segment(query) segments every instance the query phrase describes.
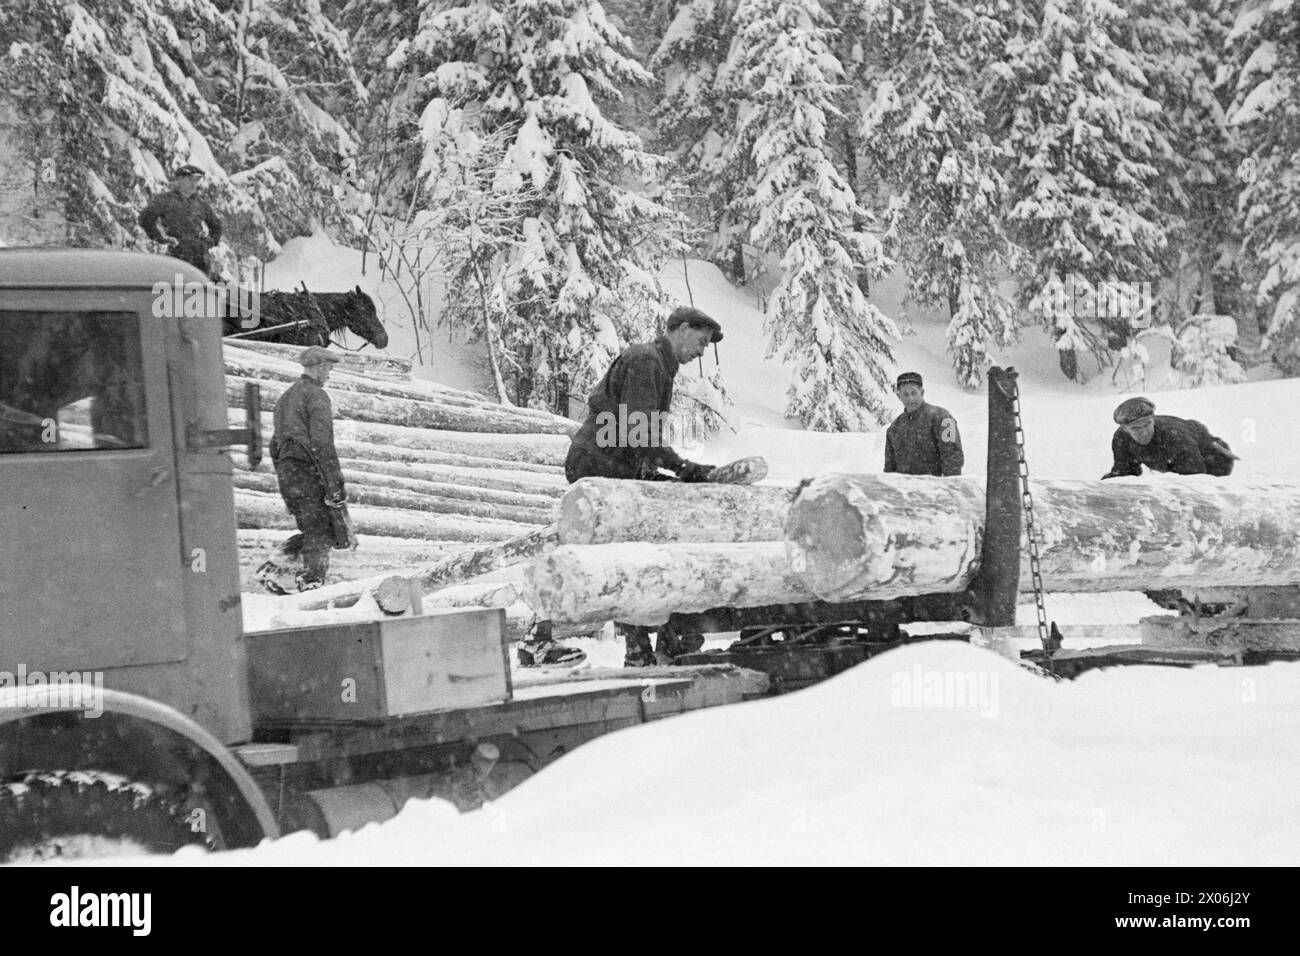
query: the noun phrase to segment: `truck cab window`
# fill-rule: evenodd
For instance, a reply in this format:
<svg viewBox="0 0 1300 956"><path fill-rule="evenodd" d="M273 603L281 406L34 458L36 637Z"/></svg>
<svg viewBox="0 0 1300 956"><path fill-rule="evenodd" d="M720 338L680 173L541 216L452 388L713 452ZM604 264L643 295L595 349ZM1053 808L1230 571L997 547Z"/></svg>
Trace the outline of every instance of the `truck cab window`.
<svg viewBox="0 0 1300 956"><path fill-rule="evenodd" d="M0 311L0 454L79 450L102 450L149 447L139 318L135 312L12 311Z"/></svg>

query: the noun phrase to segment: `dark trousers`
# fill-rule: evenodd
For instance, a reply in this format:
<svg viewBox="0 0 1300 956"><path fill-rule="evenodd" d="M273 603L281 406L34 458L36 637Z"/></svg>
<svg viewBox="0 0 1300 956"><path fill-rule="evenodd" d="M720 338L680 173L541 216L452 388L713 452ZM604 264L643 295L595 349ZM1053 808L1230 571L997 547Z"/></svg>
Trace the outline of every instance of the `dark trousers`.
<svg viewBox="0 0 1300 956"><path fill-rule="evenodd" d="M194 240L178 240L177 245L169 252L172 256L193 265L206 275L209 275L208 255L207 251L208 247L207 240L202 238Z"/></svg>
<svg viewBox="0 0 1300 956"><path fill-rule="evenodd" d="M326 488L313 464L293 459L281 459L276 465L280 493L300 532L292 536L283 544L281 550L287 555L299 558L304 566L303 581L310 583L323 583L328 570L330 553L334 539L330 512L325 503Z"/></svg>

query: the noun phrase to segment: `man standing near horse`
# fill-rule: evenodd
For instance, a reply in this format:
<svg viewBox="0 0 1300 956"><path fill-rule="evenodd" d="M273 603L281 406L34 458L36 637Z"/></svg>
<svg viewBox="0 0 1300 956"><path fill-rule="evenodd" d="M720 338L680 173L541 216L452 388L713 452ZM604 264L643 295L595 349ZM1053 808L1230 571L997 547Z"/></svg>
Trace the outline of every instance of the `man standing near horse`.
<svg viewBox="0 0 1300 956"><path fill-rule="evenodd" d="M304 351L299 360L304 370L302 377L285 391L274 408L274 430L269 449L279 482L279 490L299 529L257 572L257 578L271 593L288 593L286 577L299 560L304 568L294 579L298 592L321 587L328 571L330 551L338 542L337 523L347 494L334 441L332 404L324 388L332 367L340 359L326 349L313 346Z"/></svg>
<svg viewBox="0 0 1300 956"><path fill-rule="evenodd" d="M178 168L173 176L174 187L153 199L139 215L139 224L149 238L168 246L169 254L193 265L209 276L208 249L220 243L222 232L221 222L209 204L196 194L204 173L198 166L187 164Z"/></svg>

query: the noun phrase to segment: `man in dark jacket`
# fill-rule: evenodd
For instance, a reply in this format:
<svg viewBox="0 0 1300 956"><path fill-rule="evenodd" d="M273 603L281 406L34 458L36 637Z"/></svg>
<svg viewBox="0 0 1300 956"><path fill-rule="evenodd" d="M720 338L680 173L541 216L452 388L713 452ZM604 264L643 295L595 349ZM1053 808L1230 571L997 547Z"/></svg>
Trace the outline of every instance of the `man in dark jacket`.
<svg viewBox="0 0 1300 956"><path fill-rule="evenodd" d="M1155 406L1149 399L1137 397L1126 400L1116 408L1113 417L1118 426L1112 438L1113 466L1103 479L1125 476L1141 476L1143 464L1152 470L1186 475L1197 474L1224 476L1231 474L1236 456L1222 440L1211 435L1203 424L1197 421L1155 414Z"/></svg>
<svg viewBox="0 0 1300 956"><path fill-rule="evenodd" d="M203 175L202 170L193 165L185 165L177 169L174 178L174 188L154 198L139 215L139 223L146 234L155 241L168 245L170 254L195 266L206 275L210 274L207 249L220 243L222 230L220 221L209 204L196 194Z"/></svg>
<svg viewBox="0 0 1300 956"><path fill-rule="evenodd" d="M712 468L685 460L670 446L669 418L675 377L679 368L702 355L709 343L722 340L722 327L702 310L681 306L669 315L665 333L651 343L632 345L620 354L588 397L589 417L573 438L565 463L566 478L572 483L586 476L649 480L669 478L668 471L684 482L706 481ZM532 640L520 646L520 663L563 663L580 654L550 640L550 622L542 622ZM648 628L616 622L616 629L626 641L625 666L649 666L656 662ZM677 637L659 629L660 652L669 657L697 644L691 639L684 648Z"/></svg>
<svg viewBox="0 0 1300 956"><path fill-rule="evenodd" d="M284 593L283 565L301 561L303 569L296 582L298 591L321 587L328 571L330 551L336 541L331 507L345 503L346 493L338 456L334 445L332 404L324 388L332 367L340 359L326 349L312 346L304 351L299 360L304 369L304 375L284 392L274 408L274 431L269 448L279 482L279 490L300 531L282 545L277 556L287 559L278 563L274 557L258 570L258 577L269 590Z"/></svg>
<svg viewBox="0 0 1300 956"><path fill-rule="evenodd" d="M959 432L955 418L945 409L925 403L922 377L917 372L905 372L897 377L895 392L905 409L887 428L884 472L914 475L957 476L961 474L964 458Z"/></svg>

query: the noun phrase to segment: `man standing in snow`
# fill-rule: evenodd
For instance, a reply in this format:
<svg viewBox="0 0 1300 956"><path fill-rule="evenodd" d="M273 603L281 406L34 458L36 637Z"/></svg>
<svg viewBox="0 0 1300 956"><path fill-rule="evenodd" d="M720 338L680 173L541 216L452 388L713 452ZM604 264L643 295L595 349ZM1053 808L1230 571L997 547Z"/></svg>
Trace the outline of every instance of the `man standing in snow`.
<svg viewBox="0 0 1300 956"><path fill-rule="evenodd" d="M207 249L220 243L222 232L221 223L210 205L196 194L203 174L197 166L186 164L177 169L174 176L174 188L154 198L139 215L139 224L149 238L169 246L169 254L193 265L206 275L210 274Z"/></svg>
<svg viewBox="0 0 1300 956"><path fill-rule="evenodd" d="M895 392L905 410L887 428L884 472L915 475L956 476L961 474L964 458L959 432L955 418L945 409L925 403L922 376L915 372L905 372L897 377Z"/></svg>
<svg viewBox="0 0 1300 956"><path fill-rule="evenodd" d="M257 577L272 593L287 593L283 578L286 568L300 560L304 568L295 581L298 591L320 588L328 571L330 551L336 542L332 512L346 501L346 491L334 442L332 404L323 387L338 356L316 345L303 351L299 360L304 370L302 377L285 391L274 408L274 431L269 448L283 498L300 531L288 539L274 557L258 568Z"/></svg>
<svg viewBox="0 0 1300 956"><path fill-rule="evenodd" d="M679 307L668 316L665 333L653 342L633 345L622 351L588 397L589 415L581 429L573 436L565 464L566 479L571 483L585 477L655 480L666 478L665 471L688 483L707 481L711 467L684 460L668 443L663 429L671 408L674 380L679 367L701 356L709 343L723 339L720 323L694 307ZM520 664L569 663L583 653L557 644L550 637L549 621L542 623L532 641L520 645ZM626 641L625 666L650 666L657 662L650 640L650 629L616 622L616 629ZM679 639L661 628L659 632L659 652L670 657L697 647L703 640Z"/></svg>
<svg viewBox="0 0 1300 956"><path fill-rule="evenodd" d="M1113 466L1101 479L1125 476L1141 476L1143 464L1152 470L1186 475L1199 474L1226 476L1231 473L1234 461L1238 458L1222 440L1211 435L1203 424L1197 421L1155 414L1155 405L1143 396L1125 400L1116 408L1113 417L1118 426L1112 438Z"/></svg>

